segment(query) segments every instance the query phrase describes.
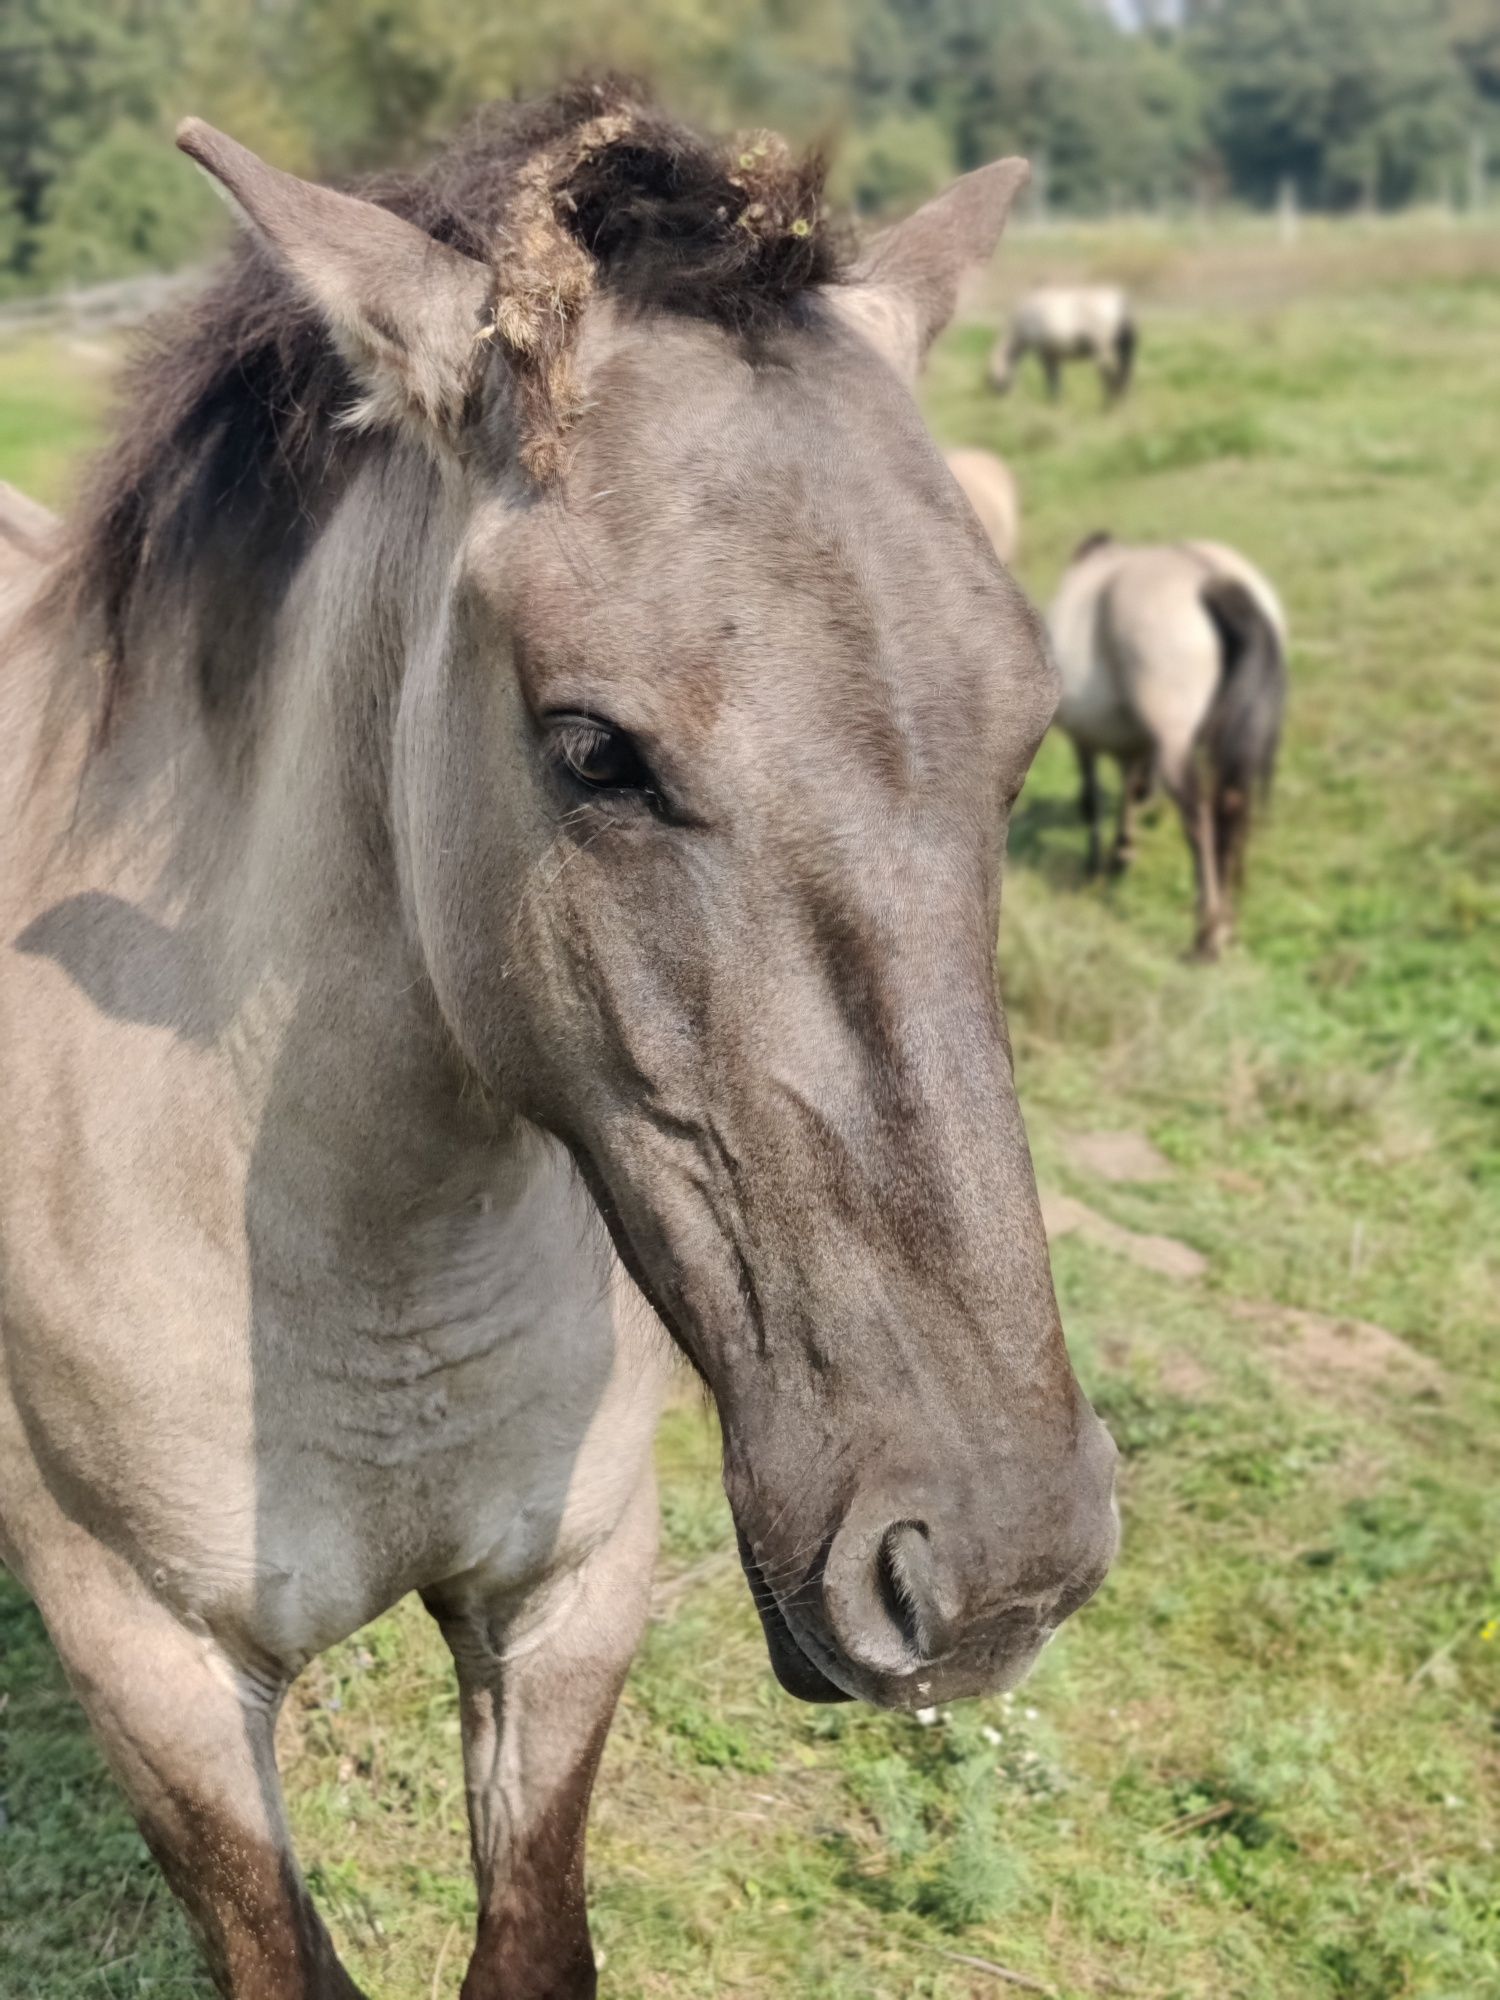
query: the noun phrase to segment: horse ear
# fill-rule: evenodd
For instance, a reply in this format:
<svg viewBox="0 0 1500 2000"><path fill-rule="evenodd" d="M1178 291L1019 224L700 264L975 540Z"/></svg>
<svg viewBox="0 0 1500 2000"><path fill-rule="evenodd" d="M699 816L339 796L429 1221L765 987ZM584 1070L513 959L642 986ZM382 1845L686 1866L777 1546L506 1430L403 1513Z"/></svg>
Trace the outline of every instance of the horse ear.
<svg viewBox="0 0 1500 2000"><path fill-rule="evenodd" d="M830 294L836 306L908 381L915 381L931 344L952 318L963 278L993 255L1016 197L1030 180L1030 166L1021 158L1009 158L965 174L911 217L875 236L856 265L849 283Z"/></svg>
<svg viewBox="0 0 1500 2000"><path fill-rule="evenodd" d="M371 424L417 419L449 435L458 428L477 369L480 337L493 285L487 267L439 243L411 223L374 203L301 180L268 165L248 149L200 120L188 118L178 128L175 143L211 177L289 272L324 319L366 394L354 420Z"/></svg>

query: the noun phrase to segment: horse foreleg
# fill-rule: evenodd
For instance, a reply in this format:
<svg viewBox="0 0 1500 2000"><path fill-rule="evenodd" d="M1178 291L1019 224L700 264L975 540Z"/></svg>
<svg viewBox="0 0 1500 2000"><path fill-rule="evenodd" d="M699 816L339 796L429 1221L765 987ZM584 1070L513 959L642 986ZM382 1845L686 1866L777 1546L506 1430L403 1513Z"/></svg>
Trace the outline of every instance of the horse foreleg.
<svg viewBox="0 0 1500 2000"><path fill-rule="evenodd" d="M1123 758L1120 763L1121 787L1115 838L1112 855L1112 869L1119 874L1125 872L1133 862L1135 854L1134 822L1136 810L1149 794L1151 775L1151 764L1149 756L1134 758Z"/></svg>
<svg viewBox="0 0 1500 2000"><path fill-rule="evenodd" d="M1080 775L1079 809L1086 831L1086 871L1091 876L1097 875L1101 868L1101 845L1100 836L1101 802L1095 752L1075 743Z"/></svg>
<svg viewBox="0 0 1500 2000"><path fill-rule="evenodd" d="M477 1939L460 2000L593 2000L596 1976L587 1918L584 1871L585 1832L592 1786L621 1685L645 1624L657 1533L655 1482L645 1479L622 1526L580 1568L518 1611L513 1597L487 1595L482 1582L468 1580L425 1595L454 1655L458 1675L473 1855L479 1895Z"/></svg>
<svg viewBox="0 0 1500 2000"><path fill-rule="evenodd" d="M1045 375L1048 400L1055 404L1060 400L1062 379L1062 364L1060 358L1053 352L1042 349L1040 357Z"/></svg>
<svg viewBox="0 0 1500 2000"><path fill-rule="evenodd" d="M987 372L988 385L996 392L1003 395L1009 393L1013 385L1017 368L1027 350L1027 342L1013 333L1003 348L997 347L992 353Z"/></svg>
<svg viewBox="0 0 1500 2000"><path fill-rule="evenodd" d="M189 1631L121 1559L76 1529L49 1539L41 1561L27 1575L62 1663L165 1877L199 1933L216 1987L231 2000L361 2000L360 1990L344 1972L298 1873L284 1816L273 1744L274 1717L284 1687L279 1678L255 1676L202 1634Z"/></svg>

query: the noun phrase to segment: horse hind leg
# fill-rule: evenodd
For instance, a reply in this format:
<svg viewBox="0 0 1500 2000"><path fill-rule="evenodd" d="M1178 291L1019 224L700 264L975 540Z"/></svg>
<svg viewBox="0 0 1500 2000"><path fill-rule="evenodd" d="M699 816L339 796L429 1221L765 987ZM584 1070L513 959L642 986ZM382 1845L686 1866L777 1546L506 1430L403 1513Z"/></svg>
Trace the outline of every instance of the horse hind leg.
<svg viewBox="0 0 1500 2000"><path fill-rule="evenodd" d="M1216 862L1224 907L1224 930L1226 936L1232 934L1234 919L1232 903L1243 891L1250 820L1249 802L1242 790L1216 780L1214 803L1214 841Z"/></svg>
<svg viewBox="0 0 1500 2000"><path fill-rule="evenodd" d="M460 2000L594 2000L596 1975L587 1919L584 1872L586 1820L597 1766L622 1683L645 1624L657 1534L655 1482L646 1477L621 1527L559 1590L577 1592L571 1599L525 1605L525 1630L518 1629L515 1599L472 1578L423 1594L453 1653L459 1681L466 1781L479 1907L476 1941Z"/></svg>
<svg viewBox="0 0 1500 2000"><path fill-rule="evenodd" d="M162 1872L200 1937L214 1984L226 2000L362 2000L361 1991L343 1969L298 1873L285 1820L274 1756L274 1720L283 1685L255 1685L212 1641L189 1632L120 1559L76 1530L53 1542L27 1576L65 1670Z"/></svg>
<svg viewBox="0 0 1500 2000"><path fill-rule="evenodd" d="M1194 956L1208 963L1218 958L1231 933L1231 917L1219 873L1213 796L1203 783L1195 756L1190 753L1163 761L1162 780L1179 811L1194 862L1197 897L1197 920Z"/></svg>

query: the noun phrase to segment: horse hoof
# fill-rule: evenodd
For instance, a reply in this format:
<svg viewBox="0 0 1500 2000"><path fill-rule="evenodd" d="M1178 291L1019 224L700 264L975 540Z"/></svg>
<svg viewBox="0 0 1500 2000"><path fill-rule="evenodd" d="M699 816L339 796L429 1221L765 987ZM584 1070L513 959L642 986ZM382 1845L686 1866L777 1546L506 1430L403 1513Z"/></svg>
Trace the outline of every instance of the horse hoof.
<svg viewBox="0 0 1500 2000"><path fill-rule="evenodd" d="M1190 962L1209 964L1218 962L1222 957L1224 947L1231 935L1227 930L1215 929L1199 935L1188 957Z"/></svg>

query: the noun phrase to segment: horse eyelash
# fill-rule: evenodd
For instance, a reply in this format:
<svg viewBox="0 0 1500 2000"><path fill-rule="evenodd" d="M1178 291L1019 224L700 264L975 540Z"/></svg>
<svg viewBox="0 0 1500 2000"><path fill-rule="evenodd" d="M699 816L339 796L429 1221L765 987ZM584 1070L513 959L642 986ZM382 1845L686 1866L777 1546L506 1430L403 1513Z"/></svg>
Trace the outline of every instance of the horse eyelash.
<svg viewBox="0 0 1500 2000"><path fill-rule="evenodd" d="M551 717L554 759L568 779L598 796L640 796L657 815L665 816L666 807L654 774L629 733L584 713ZM613 738L627 747L636 772L616 783L593 781L580 768L570 750L597 749Z"/></svg>

